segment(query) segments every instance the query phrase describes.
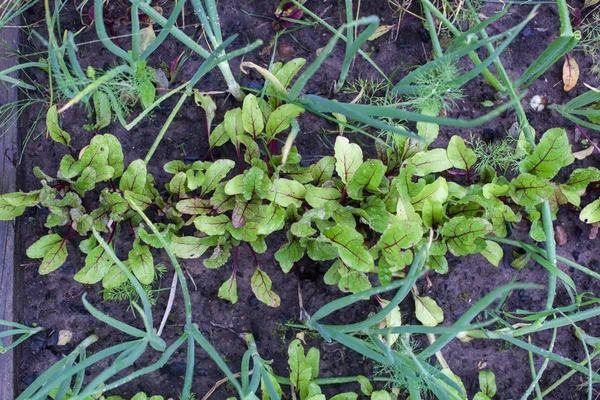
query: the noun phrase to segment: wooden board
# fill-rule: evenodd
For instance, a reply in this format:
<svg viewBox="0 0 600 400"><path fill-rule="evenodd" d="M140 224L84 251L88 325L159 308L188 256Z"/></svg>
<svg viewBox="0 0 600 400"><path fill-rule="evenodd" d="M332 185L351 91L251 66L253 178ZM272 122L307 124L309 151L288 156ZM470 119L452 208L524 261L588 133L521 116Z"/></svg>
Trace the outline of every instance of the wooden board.
<svg viewBox="0 0 600 400"><path fill-rule="evenodd" d="M0 319L14 321L16 315L14 297L15 277L14 268L15 246L15 221L0 221ZM0 193L14 192L16 188L16 162L18 158L18 122L12 125L0 139ZM16 381L14 351L0 355L0 400L14 399L15 395ZM0 32L0 45L6 45L18 49L19 44L20 30L16 28L3 28ZM0 103L4 104L18 100L18 90L0 83ZM8 57L5 53L0 58L0 71L13 66L19 61L14 57ZM17 19L10 24L16 26L20 24L20 19ZM0 330L5 330L1 326Z"/></svg>

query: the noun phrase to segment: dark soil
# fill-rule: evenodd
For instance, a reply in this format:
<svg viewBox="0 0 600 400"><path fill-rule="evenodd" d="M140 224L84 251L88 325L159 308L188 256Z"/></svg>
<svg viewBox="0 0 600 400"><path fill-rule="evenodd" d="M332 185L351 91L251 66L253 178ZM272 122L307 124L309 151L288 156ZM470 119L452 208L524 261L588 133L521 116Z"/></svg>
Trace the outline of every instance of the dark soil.
<svg viewBox="0 0 600 400"><path fill-rule="evenodd" d="M238 270L239 300L236 306L217 298L217 290L230 274L232 261L218 270L207 270L198 259L182 263L196 285L191 285L195 321L234 371L238 370L245 345L237 333L250 330L256 337L260 354L266 359L273 359L274 372L287 376L287 347L295 332L282 326L299 318L298 289L302 294L307 312L312 313L324 304L343 295L337 288L324 285L322 278L329 265L304 261L285 276L272 256L280 244L273 239L266 254L259 256L260 266L273 278L273 288L281 297L281 307L274 309L257 302L248 285L255 263L247 247L240 248ZM22 321L57 330L68 329L75 335L69 347L40 346L39 340L21 350L21 379L22 388L92 332L101 338L90 350L95 351L128 339L90 316L82 306L81 295L87 292L89 300L101 310L129 323L133 315L123 303L102 302L99 286L84 286L71 279L84 263L74 241L69 248L69 259L61 269L47 276L38 276L36 263L26 258L25 249L46 232L44 210L33 208L20 219L20 237L18 253L24 273ZM527 352L493 341L453 342L443 350L453 372L462 378L471 397L478 389L478 370L484 363L497 375L498 398L519 398L531 381ZM420 290L438 301L445 314L445 324L449 325L486 293L510 281L516 271L510 267L511 249L505 248L505 261L496 269L480 256L450 258L450 272L446 275L431 274L432 287L427 288L425 281L419 283ZM167 180L161 165L172 159L202 159L208 150L203 112L190 101L178 115L149 167L161 189ZM402 65L396 80L411 66L423 64L430 59L431 46L421 33L422 25L418 20L409 18L402 23L398 40L389 42L387 35L369 44L370 57L388 74ZM277 2L265 0L249 1L221 0L219 9L225 37L239 33L235 48L261 38L267 45L275 34L270 18ZM558 34L558 17L554 6L544 5L536 17L503 55L503 61L512 77L517 77ZM589 227L579 221L577 214L565 209L560 212L558 223L568 233L568 243L558 249L559 253L599 272L598 242L588 240ZM161 370L120 388L118 394L128 396L140 391L177 398L183 379L185 352L181 351ZM373 366L353 352L317 339L311 339L307 342L321 350L321 376L373 375ZM103 132L114 133L122 143L127 163L144 156L170 111L168 103L151 118L128 133L117 122ZM31 191L40 185L31 172L35 165L51 173L56 171L64 149L41 137L25 146L18 189ZM582 70L579 86L566 94L562 89L560 61L533 84L528 93L547 95L549 103L561 104L586 90L580 82L595 83L588 73L590 62L582 53L573 53ZM308 159L332 153L331 140L321 134L336 127L310 115L301 118L301 133L297 141L301 153ZM315 51L326 44L331 35L324 29L307 27L282 37L279 44L294 50L285 58L304 57L310 62L316 58ZM449 116L470 119L488 112L481 102L494 99L494 89L485 81L477 78L466 86L465 97ZM308 92L329 96L344 56L341 44L306 88ZM223 375L203 351L196 350L196 374L193 389L200 399ZM74 148L82 148L93 135L81 128L88 118L84 110L75 108L65 114L63 127L72 135ZM545 304L545 291L512 292L505 306L507 310L540 310ZM538 135L552 127L567 128L575 148L579 150L573 127L559 115L547 110L530 116ZM112 65L113 57L96 42L80 46L81 64L102 68ZM577 361L584 358L582 346L569 329L562 328L557 339L554 352ZM306 4L334 26L339 26L343 3L314 1ZM184 323L182 299L178 296L163 338L169 343L178 336ZM361 15L380 15L383 25L395 22L386 1L363 1ZM376 310L377 303L367 301L336 316L335 323L357 321ZM579 391L580 377L576 374L549 397L555 399L585 398L585 391ZM169 39L150 63L153 68L163 62L168 65L184 48L180 43ZM531 262L519 274L518 281L545 284L547 274L541 266ZM531 8L514 6L505 18L491 27L499 32L520 22ZM600 284L573 270L568 270L580 290L600 295ZM358 57L350 76L377 79L379 75L363 60ZM485 126L502 135L516 119L514 113L508 113ZM200 89L213 90L226 87L216 69L200 82ZM441 146L454 134L479 135L483 128L467 130L442 128L439 141L433 147ZM540 384L544 389L561 376L567 369L551 363ZM77 30L81 28L80 16L66 9L62 29ZM177 81L182 82L191 76L201 61L193 56L184 67ZM259 50L245 56L245 60L265 66L271 55L259 55ZM167 301L168 291L159 293L155 318L160 319ZM405 324L414 323L411 301L401 304ZM241 78L242 85L252 87L263 80L252 72ZM595 320L580 325L591 335L600 336L600 326ZM572 168L598 164L599 154L594 154L584 161L577 161ZM220 113L233 106L234 102L224 96L217 97ZM547 348L551 336L544 334L531 338L536 345ZM211 398L223 399L234 394L223 385ZM560 284L556 304L567 304L569 300ZM40 21L40 9L35 9L27 16L28 22ZM358 387L327 387L328 395ZM93 40L95 32L88 30L77 41ZM170 286L172 274L166 274L160 284L162 288ZM128 250L126 241L116 248L124 258ZM111 2L115 16L123 12L118 2ZM154 252L155 259L170 265L162 253ZM153 361L152 356L144 356L135 367ZM216 157L232 157L233 151L227 148ZM92 376L105 365L97 365L87 371ZM22 121L24 129L31 124L32 115ZM160 1L164 9L170 10L170 2ZM116 24L116 34L128 28ZM239 60L233 60L232 69L237 72ZM27 48L40 44L32 41L24 44ZM132 234L124 227L122 237ZM537 368L543 360L536 358ZM196 21L187 13L188 21Z"/></svg>

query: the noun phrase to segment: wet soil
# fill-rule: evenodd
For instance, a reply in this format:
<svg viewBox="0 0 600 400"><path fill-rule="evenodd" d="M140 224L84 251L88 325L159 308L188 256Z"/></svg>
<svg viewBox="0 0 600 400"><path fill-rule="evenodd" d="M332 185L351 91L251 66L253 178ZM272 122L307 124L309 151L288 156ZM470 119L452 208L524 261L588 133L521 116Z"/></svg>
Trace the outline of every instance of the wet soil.
<svg viewBox="0 0 600 400"><path fill-rule="evenodd" d="M269 243L269 250L259 258L260 265L273 280L273 288L281 295L281 307L274 309L258 302L250 290L249 281L255 266L251 253L246 247L240 248L238 269L239 301L235 306L217 298L217 291L232 269L232 260L216 271L203 268L200 259L183 262L191 282L194 320L234 371L238 370L245 345L237 333L250 330L256 337L260 354L266 359L273 359L275 373L288 375L286 359L287 347L295 332L283 325L299 318L298 289L303 295L305 307L310 314L326 303L343 295L337 288L324 285L322 278L329 265L304 260L285 276L272 256L281 243L274 239ZM22 388L91 333L99 335L99 342L90 348L95 351L128 339L90 316L82 306L81 295L86 292L89 300L101 310L119 319L135 324L132 312L122 303L102 302L99 285L84 286L71 279L84 263L75 241L69 245L69 259L61 269L47 276L38 276L36 263L26 258L25 249L48 230L42 226L46 216L40 208L27 211L20 221L18 253L24 273L22 322L42 325L52 330L68 329L74 333L72 344L66 347L42 346L40 339L22 348L20 377ZM505 247L505 260L496 269L480 256L449 258L450 269L447 275L430 274L432 287L419 281L419 291L437 300L445 315L444 324L452 324L475 302L490 291L510 281L516 271L509 265L513 253ZM444 354L453 371L463 379L470 397L478 390L478 370L484 367L495 372L498 385L498 399L519 398L531 381L527 352L492 341L453 342L444 348ZM167 179L160 166L171 159L202 160L208 150L203 112L190 101L185 104L156 153L149 169L163 188ZM402 23L397 40L391 41L388 34L364 47L387 75L401 67L394 80L406 74L411 66L420 65L431 59L431 47L417 18L407 18ZM240 34L233 47L240 47L257 39L269 44L275 35L272 18L276 2L222 0L219 7L224 37ZM554 6L544 5L538 14L505 52L502 59L511 77L517 77L558 34L558 16ZM600 272L599 242L588 240L589 227L579 221L577 214L565 209L560 212L558 223L568 234L567 244L558 248L558 253ZM126 163L144 156L174 104L168 102L151 117L128 133L116 122L103 131L117 136L123 145ZM183 381L185 354L182 350L164 368L120 388L117 393L128 397L139 391L176 398ZM310 337L307 343L321 350L321 376L374 375L373 365L352 351ZM32 190L40 185L31 172L35 165L50 173L56 170L65 150L42 136L24 147L19 190ZM310 62L316 58L316 51L327 43L331 35L322 27L306 27L280 38L275 60L303 57ZM311 115L303 115L297 144L305 160L332 153L332 139L323 133L336 127ZM449 115L470 120L489 111L480 103L494 99L494 89L479 77L465 87L465 96ZM546 94L549 103L561 104L586 90L581 83L568 94L562 90L561 73L562 65L559 61L530 87L529 94ZM307 86L306 92L332 97L332 82L336 79L343 57L343 47L339 46ZM193 391L201 398L223 375L205 353L197 349ZM442 127L435 147L442 147L452 135L479 135L486 127L501 135L515 122L515 114L509 112L483 127L469 130ZM72 135L74 148L82 148L93 135L81 128L88 118L85 110L74 108L65 114L63 127ZM548 110L531 114L531 122L539 134L552 127L566 127L575 150L580 149L573 127L559 115ZM529 290L511 293L504 307L508 310L541 310L545 303L545 292ZM583 348L570 329L562 328L558 335L554 352L577 361L584 359ZM81 64L104 68L113 64L113 57L96 42L79 46ZM340 25L344 5L334 1L311 1L306 4L334 27ZM376 302L365 301L345 312L338 313L332 322L343 324L362 319L377 309ZM169 343L178 336L184 323L182 298L178 296L163 337ZM153 67L168 64L185 48L174 40L168 40L149 63ZM363 2L361 15L378 15L384 25L396 22L386 1ZM577 373L550 396L555 399L583 399L586 392L579 389L580 379ZM517 281L546 285L546 271L531 261L519 274ZM500 32L520 22L530 10L529 6L515 7L491 29ZM600 295L600 283L565 267L580 290ZM358 57L351 71L351 78L379 79L378 73L365 61ZM213 71L198 84L201 90L220 90L225 87L219 72ZM542 388L549 386L565 372L565 368L551 363L540 383ZM67 7L62 29L78 30L82 27L80 17ZM590 62L582 53L573 52L583 72L579 82L596 83L588 73ZM189 78L202 61L193 56L184 66L176 84ZM267 65L272 53L260 55L260 49L245 56L244 60ZM416 323L409 299L401 305L404 324ZM219 94L217 122L235 102ZM240 75L242 85L252 87L263 84L260 75ZM590 320L580 326L591 335L600 336L599 320ZM155 312L159 320L167 301L168 291L159 292ZM599 154L593 154L584 161L577 161L572 168L598 164ZM359 388L349 385L323 388L329 395ZM224 385L213 394L213 399L224 399L234 394ZM547 348L550 338L547 333L531 338L536 345ZM92 42L96 34L90 28L77 39L83 42ZM567 304L570 300L559 284L557 305ZM40 21L40 10L33 9L27 16L29 22ZM169 288L172 275L167 273L159 283L160 288ZM215 152L215 157L232 157L232 148ZM125 243L117 247L118 255L125 257L129 248ZM136 369L153 360L153 356L144 356L136 365ZM155 260L169 264L162 253L154 252ZM98 364L87 371L92 376L106 364ZM25 49L41 45L32 39L24 43ZM127 27L116 23L115 34L125 32ZM119 2L113 2L113 15L120 15ZM23 127L31 126L32 114L22 121ZM495 6L486 6L483 12L490 16ZM232 71L239 71L237 59L232 61ZM161 1L161 6L169 11L171 2ZM365 142L364 149L370 153L369 142ZM191 35L195 28L187 27L186 32ZM189 12L186 22L195 21ZM124 228L123 237L132 233ZM535 357L538 369L542 360ZM40 124L36 133L44 132Z"/></svg>

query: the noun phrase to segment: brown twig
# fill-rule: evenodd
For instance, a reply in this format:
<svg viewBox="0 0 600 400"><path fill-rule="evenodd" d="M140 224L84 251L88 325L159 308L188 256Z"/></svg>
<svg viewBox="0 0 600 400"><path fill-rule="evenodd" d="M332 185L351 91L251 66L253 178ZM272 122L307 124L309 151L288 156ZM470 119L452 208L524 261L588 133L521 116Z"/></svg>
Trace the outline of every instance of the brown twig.
<svg viewBox="0 0 600 400"><path fill-rule="evenodd" d="M201 400L207 400L220 386L229 381L229 377L226 377L216 382L215 384L206 394ZM233 374L233 377L238 378L241 376L241 373L237 373ZM250 370L247 374L252 375L253 371L254 370Z"/></svg>

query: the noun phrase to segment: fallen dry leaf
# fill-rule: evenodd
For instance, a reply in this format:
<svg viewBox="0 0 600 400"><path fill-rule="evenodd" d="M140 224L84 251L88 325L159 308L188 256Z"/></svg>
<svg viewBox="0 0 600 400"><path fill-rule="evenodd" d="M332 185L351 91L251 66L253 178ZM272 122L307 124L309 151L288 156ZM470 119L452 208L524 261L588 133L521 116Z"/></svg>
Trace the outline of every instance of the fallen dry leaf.
<svg viewBox="0 0 600 400"><path fill-rule="evenodd" d="M375 31L368 39L369 41L373 41L377 39L385 34L395 27L397 25L383 25L378 27Z"/></svg>
<svg viewBox="0 0 600 400"><path fill-rule="evenodd" d="M146 49L155 38L156 40L156 35L152 24L140 30L140 34L139 51L142 52L146 50Z"/></svg>
<svg viewBox="0 0 600 400"><path fill-rule="evenodd" d="M284 43L280 43L277 48L277 50L279 57L283 60L287 59L295 54L295 50L291 45Z"/></svg>
<svg viewBox="0 0 600 400"><path fill-rule="evenodd" d="M556 226L555 229L555 239L557 244L562 246L566 244L568 239L567 233L565 231L561 226Z"/></svg>
<svg viewBox="0 0 600 400"><path fill-rule="evenodd" d="M73 335L71 331L65 330L60 330L57 345L60 346L64 346L68 344L71 340Z"/></svg>
<svg viewBox="0 0 600 400"><path fill-rule="evenodd" d="M577 83L579 76L579 67L575 59L566 55L565 62L563 66L563 73L564 91L569 91L575 87Z"/></svg>
<svg viewBox="0 0 600 400"><path fill-rule="evenodd" d="M582 160L586 158L588 156L592 154L594 150L594 146L590 146L590 147L580 151L572 153L573 156L578 160Z"/></svg>

